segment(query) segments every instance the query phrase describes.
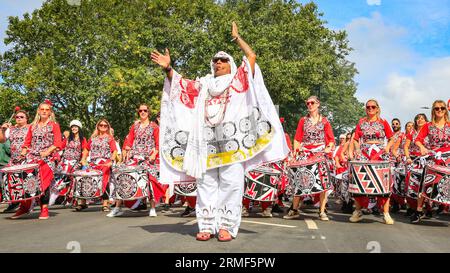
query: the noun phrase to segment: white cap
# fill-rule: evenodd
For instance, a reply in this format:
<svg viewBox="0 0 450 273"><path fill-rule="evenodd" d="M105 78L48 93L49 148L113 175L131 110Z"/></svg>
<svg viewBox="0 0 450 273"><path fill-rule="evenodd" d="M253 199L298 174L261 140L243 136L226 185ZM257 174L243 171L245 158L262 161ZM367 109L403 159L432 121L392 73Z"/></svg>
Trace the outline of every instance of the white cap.
<svg viewBox="0 0 450 273"><path fill-rule="evenodd" d="M82 125L80 121L78 120L73 120L70 122L70 126L69 127L75 126L73 125L80 127L78 128L82 129Z"/></svg>

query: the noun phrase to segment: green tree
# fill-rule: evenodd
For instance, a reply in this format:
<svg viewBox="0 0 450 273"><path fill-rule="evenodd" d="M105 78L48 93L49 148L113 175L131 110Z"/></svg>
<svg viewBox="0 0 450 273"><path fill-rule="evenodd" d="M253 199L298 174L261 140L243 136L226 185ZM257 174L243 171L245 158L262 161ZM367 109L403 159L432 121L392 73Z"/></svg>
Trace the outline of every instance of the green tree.
<svg viewBox="0 0 450 273"><path fill-rule="evenodd" d="M25 14L23 19L10 17L5 43L11 46L1 57L2 92L13 92L19 98L23 98L32 110L45 98L50 98L55 104L58 119L64 129L72 118L79 118L90 132L99 117L106 117L111 121L118 137L123 138L136 115L135 110L140 102L151 104L153 115L158 111L164 75L161 70L150 62L149 53L155 49L162 50L166 47L170 49L175 69L191 78L204 75L209 72L209 60L213 54L220 50L228 51L238 62L243 56L238 47L230 41L231 20L237 21L241 34L257 53L260 66L274 103L280 105L280 116L287 118L287 131L294 134L299 117L305 114L304 100L311 94L320 94L324 114L330 118L337 134L353 125L363 113L361 105L354 96L356 88L353 78L356 72L355 66L346 59L350 51L345 32L327 29L315 3L302 5L295 1L265 0L232 0L224 1L202 0L82 0L80 5L69 5L66 0L47 0L42 7L31 14ZM0 109L11 107L5 100Z"/></svg>

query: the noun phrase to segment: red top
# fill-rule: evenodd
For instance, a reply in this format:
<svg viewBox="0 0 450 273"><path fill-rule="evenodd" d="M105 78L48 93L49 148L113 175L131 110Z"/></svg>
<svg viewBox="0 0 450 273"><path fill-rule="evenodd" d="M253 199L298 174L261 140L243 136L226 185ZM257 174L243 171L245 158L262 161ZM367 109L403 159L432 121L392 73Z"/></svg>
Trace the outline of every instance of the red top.
<svg viewBox="0 0 450 273"><path fill-rule="evenodd" d="M90 152L90 161L94 161L98 159L107 159L105 160L111 159L112 153L113 153L117 150L115 141L113 137L109 135L108 135L100 137L100 135L90 139L87 145L87 148Z"/></svg>
<svg viewBox="0 0 450 273"><path fill-rule="evenodd" d="M10 142L11 160L15 162L15 161L19 160L21 152L21 148L22 148L29 129L29 125L27 125L21 128L15 126L10 128L10 132L9 137Z"/></svg>
<svg viewBox="0 0 450 273"><path fill-rule="evenodd" d="M88 144L85 138L84 137L80 144L80 139L76 139L72 140L68 145L68 138L67 138L63 140L62 149L64 150L63 157L64 159L69 160L81 160L83 150L88 149Z"/></svg>
<svg viewBox="0 0 450 273"><path fill-rule="evenodd" d="M334 142L334 136L331 125L328 120L324 117L322 117L322 120L316 124L312 124L311 119L307 117L302 117L300 120L296 131L295 140L306 145L318 144L325 143L327 146L330 142Z"/></svg>
<svg viewBox="0 0 450 273"><path fill-rule="evenodd" d="M361 118L356 127L354 138L357 142L361 137L364 143L371 141L384 141L385 138L389 139L394 136L391 128L388 122L384 119L379 119L373 122L368 121L367 118Z"/></svg>
<svg viewBox="0 0 450 273"><path fill-rule="evenodd" d="M416 140L419 133L414 130L413 130L408 134L407 133L406 138L411 141L410 142L409 151L412 155L416 156L420 155L420 149L415 143ZM429 144L426 137L425 142L425 144L422 144L426 147L429 147Z"/></svg>
<svg viewBox="0 0 450 273"><path fill-rule="evenodd" d="M133 149L133 146L141 146L145 144L148 146L152 146L151 148L159 149L159 128L157 124L153 122L150 122L149 125L143 128L141 127L139 122L135 122L131 127L129 133L126 137L124 141L124 147L127 146Z"/></svg>
<svg viewBox="0 0 450 273"><path fill-rule="evenodd" d="M24 143L22 147L25 148L30 148L30 154L37 155L41 152L45 151L52 145L60 149L61 149L62 144L60 127L58 123L50 121L47 124L41 127L37 125L33 125L29 127Z"/></svg>
<svg viewBox="0 0 450 273"><path fill-rule="evenodd" d="M450 147L450 122L447 122L441 130L431 122L429 122L422 128L415 141L418 141L424 145L425 139L428 136L429 148L434 150L436 149Z"/></svg>

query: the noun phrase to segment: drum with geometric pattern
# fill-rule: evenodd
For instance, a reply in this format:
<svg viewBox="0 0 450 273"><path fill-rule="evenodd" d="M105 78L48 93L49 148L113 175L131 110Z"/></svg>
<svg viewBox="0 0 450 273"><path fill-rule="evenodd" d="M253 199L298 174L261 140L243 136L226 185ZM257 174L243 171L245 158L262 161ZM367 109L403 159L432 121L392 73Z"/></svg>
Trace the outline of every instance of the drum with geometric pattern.
<svg viewBox="0 0 450 273"><path fill-rule="evenodd" d="M388 161L350 161L349 185L348 192L355 196L383 196L388 197L391 193L391 189L393 182L393 177L391 169L391 163Z"/></svg>
<svg viewBox="0 0 450 273"><path fill-rule="evenodd" d="M17 202L32 199L38 198L43 194L41 190L41 184L39 166L38 164L25 164L23 165L16 165L4 168L0 170L3 174L3 180L1 184L1 192L2 196L1 201L4 202Z"/></svg>
<svg viewBox="0 0 450 273"><path fill-rule="evenodd" d="M113 176L114 190L113 195L116 199L121 200L135 200L149 197L150 191L149 185L148 170L141 166L128 166L124 165L120 167L113 169Z"/></svg>
<svg viewBox="0 0 450 273"><path fill-rule="evenodd" d="M423 178L423 169L412 169L408 174L408 179L406 187L406 197L409 198L416 200L418 199L421 189L421 185Z"/></svg>
<svg viewBox="0 0 450 273"><path fill-rule="evenodd" d="M325 157L314 157L305 160L301 160L296 162L291 162L288 166L288 175L291 186L294 190L294 196L305 196L319 194L332 188L329 170Z"/></svg>
<svg viewBox="0 0 450 273"><path fill-rule="evenodd" d="M436 165L427 165L425 168L423 181L422 194L425 198L431 201L442 204L446 205L450 205L450 168L448 167Z"/></svg>
<svg viewBox="0 0 450 273"><path fill-rule="evenodd" d="M103 175L101 171L97 170L78 170L72 173L74 180L74 190L73 192L74 198L86 199L90 199L99 198L103 195L102 190L103 186L102 179Z"/></svg>
<svg viewBox="0 0 450 273"><path fill-rule="evenodd" d="M191 197L193 196L197 196L197 183L195 182L181 182L174 185L174 193L181 196L187 196Z"/></svg>
<svg viewBox="0 0 450 273"><path fill-rule="evenodd" d="M244 192L244 197L248 199L258 201L276 201L278 196L278 190L281 185L281 172L271 167L267 166L260 166L246 173L244 180L245 185Z"/></svg>
<svg viewBox="0 0 450 273"><path fill-rule="evenodd" d="M406 172L405 167L399 167L394 169L394 183L392 189L392 193L395 194L400 197L406 197L406 182L405 184L406 176Z"/></svg>

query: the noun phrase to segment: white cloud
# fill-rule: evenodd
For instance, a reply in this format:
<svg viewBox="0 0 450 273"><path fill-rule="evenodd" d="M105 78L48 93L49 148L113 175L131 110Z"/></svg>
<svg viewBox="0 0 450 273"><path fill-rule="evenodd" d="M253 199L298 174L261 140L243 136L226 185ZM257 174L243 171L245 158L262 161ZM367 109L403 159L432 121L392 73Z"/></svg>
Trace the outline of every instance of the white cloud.
<svg viewBox="0 0 450 273"><path fill-rule="evenodd" d="M450 83L450 56L440 58L428 59L423 57L412 49L405 43L405 38L410 34L405 28L386 24L382 17L379 13L375 13L369 18L357 18L346 26L350 43L354 50L349 59L355 63L360 74L356 78L358 89L356 95L358 99L365 102L368 98L375 98L380 102L383 117L389 120L395 117L400 118L403 124L410 120L419 112L425 112L428 116L430 110L421 109L421 107L431 107L432 102L437 99L447 100L450 96L448 90Z"/></svg>
<svg viewBox="0 0 450 273"><path fill-rule="evenodd" d="M367 0L367 4L371 6L374 5L379 5L377 6L381 5L381 0Z"/></svg>

